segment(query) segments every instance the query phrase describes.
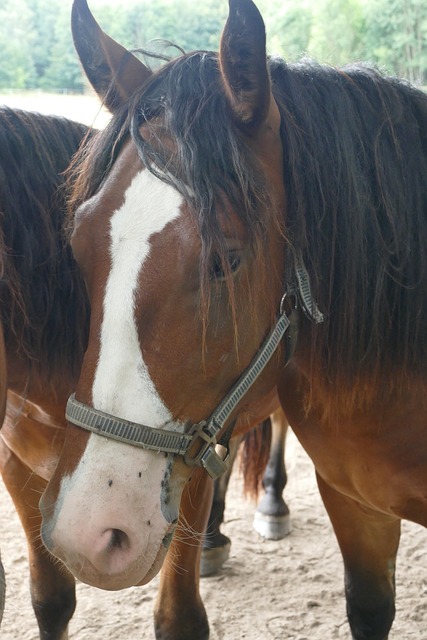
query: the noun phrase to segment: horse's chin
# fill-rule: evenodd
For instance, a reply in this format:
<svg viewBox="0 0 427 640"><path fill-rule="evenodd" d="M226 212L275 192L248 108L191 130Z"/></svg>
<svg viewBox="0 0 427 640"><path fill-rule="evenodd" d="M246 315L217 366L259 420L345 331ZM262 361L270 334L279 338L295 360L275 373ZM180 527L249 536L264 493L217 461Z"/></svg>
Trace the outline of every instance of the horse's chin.
<svg viewBox="0 0 427 640"><path fill-rule="evenodd" d="M118 574L108 574L100 573L90 562L86 561L82 567L76 569L75 565L72 566L66 565L75 578L84 583L90 586L109 591L116 591L136 586L142 586L149 583L159 572L163 564L167 551L167 547L161 546L153 563L150 568L145 574L141 575L141 569L140 564L143 564L143 558L141 563L135 563L135 567L130 567L128 571Z"/></svg>

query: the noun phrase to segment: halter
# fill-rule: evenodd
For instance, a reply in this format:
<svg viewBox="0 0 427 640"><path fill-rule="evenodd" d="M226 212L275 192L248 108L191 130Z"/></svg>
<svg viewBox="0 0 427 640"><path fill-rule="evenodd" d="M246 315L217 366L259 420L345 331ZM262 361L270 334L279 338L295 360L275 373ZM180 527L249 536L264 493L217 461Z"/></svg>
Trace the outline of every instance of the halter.
<svg viewBox="0 0 427 640"><path fill-rule="evenodd" d="M208 419L189 426L184 434L168 429L168 422L161 428L155 428L121 419L93 408L76 400L73 393L68 400L66 411L66 419L71 423L96 434L146 449L183 456L185 463L189 466L199 466L204 468L213 479L220 477L227 469L229 454L229 441L236 421L232 421L219 441L217 436L223 429L237 405L246 394L271 359L284 336L287 337L285 360L286 365L292 356L296 345L298 318L298 302L310 320L316 323L322 323L324 318L312 296L309 276L300 253L294 255L293 268L293 276L288 280L290 284L282 298L276 323L261 346L255 357Z"/></svg>

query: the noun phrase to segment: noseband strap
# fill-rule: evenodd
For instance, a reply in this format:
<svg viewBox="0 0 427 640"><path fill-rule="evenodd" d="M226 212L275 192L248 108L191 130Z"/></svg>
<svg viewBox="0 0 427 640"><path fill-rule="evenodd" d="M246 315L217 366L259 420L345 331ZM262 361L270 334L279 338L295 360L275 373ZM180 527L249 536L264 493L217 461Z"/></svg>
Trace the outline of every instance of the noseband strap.
<svg viewBox="0 0 427 640"><path fill-rule="evenodd" d="M214 479L220 476L227 468L228 443L224 443L227 453L224 458L215 450L215 446L222 443L217 441L217 437L240 400L247 392L270 360L292 322L283 309L276 324L252 362L208 420L191 426L189 431L185 434L169 430L167 425L159 429L121 419L93 408L78 401L73 393L68 400L66 410L66 419L77 426L106 437L150 450L181 455L188 466L203 466ZM200 440L199 447L194 443ZM189 452L195 450L195 455Z"/></svg>
<svg viewBox="0 0 427 640"><path fill-rule="evenodd" d="M172 431L165 428L158 429L118 418L77 401L73 393L68 400L66 410L66 419L73 424L92 432L126 443L141 447L153 451L185 455L192 440L192 435Z"/></svg>
<svg viewBox="0 0 427 640"><path fill-rule="evenodd" d="M222 475L228 466L228 444L234 424L218 441L218 434L223 431L226 424L240 401L249 390L271 359L282 340L289 330L287 337L286 362L291 358L295 346L297 331L297 302L299 302L307 315L316 323L323 322L323 317L311 295L310 280L301 256L294 261L294 276L286 294L282 298L278 317L276 323L250 364L209 418L196 424L190 425L186 433L181 433L168 429L168 423L161 428L155 428L121 419L93 408L76 400L74 394L68 400L66 411L66 419L77 426L106 437L149 450L183 456L186 464L190 466L202 466L214 480ZM225 451L224 455L217 451L219 445Z"/></svg>

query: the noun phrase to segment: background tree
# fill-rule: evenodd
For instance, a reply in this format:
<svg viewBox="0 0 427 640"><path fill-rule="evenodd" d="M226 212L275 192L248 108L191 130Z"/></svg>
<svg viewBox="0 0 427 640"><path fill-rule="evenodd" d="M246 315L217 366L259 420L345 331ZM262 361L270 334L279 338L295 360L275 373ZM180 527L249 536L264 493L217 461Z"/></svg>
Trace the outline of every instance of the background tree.
<svg viewBox="0 0 427 640"><path fill-rule="evenodd" d="M29 6L28 0L4 0L0 4L0 49L1 53L0 72L0 88L16 88L23 89L31 86L36 76L33 49L35 32L34 25L34 15Z"/></svg>
<svg viewBox="0 0 427 640"><path fill-rule="evenodd" d="M362 59L376 64L390 72L427 85L427 0L285 0L256 0L265 19L268 37L268 51L278 53L290 62L307 55L323 62L340 65ZM83 91L85 86L72 42L70 26L71 0L3 0L0 4L0 89L17 89L39 88L56 91ZM228 10L226 0L155 0L90 0L90 4L100 24L110 35L130 48L146 47L175 56L176 50L167 49L158 39L175 43L187 51L198 49L217 49L219 36Z"/></svg>
<svg viewBox="0 0 427 640"><path fill-rule="evenodd" d="M328 62L338 66L362 58L364 21L363 11L359 0L321 0L313 6L312 28L309 43L309 53L320 62Z"/></svg>
<svg viewBox="0 0 427 640"><path fill-rule="evenodd" d="M414 82L422 84L427 84L427 2L423 0L365 0L366 27L365 32L365 47L373 61L386 68L389 72L393 72Z"/></svg>
<svg viewBox="0 0 427 640"><path fill-rule="evenodd" d="M259 5L265 20L268 40L268 48L271 53L281 55L288 61L295 61L307 54L309 47L310 37L313 24L313 12L309 5L294 0L281 3L270 2L263 0Z"/></svg>
<svg viewBox="0 0 427 640"><path fill-rule="evenodd" d="M46 56L47 62L43 69L43 73L39 78L38 86L46 90L59 92L64 91L79 92L83 91L86 82L83 78L80 66L75 51L70 28L70 15L69 8L59 0L55 22L50 33L49 46L48 52Z"/></svg>

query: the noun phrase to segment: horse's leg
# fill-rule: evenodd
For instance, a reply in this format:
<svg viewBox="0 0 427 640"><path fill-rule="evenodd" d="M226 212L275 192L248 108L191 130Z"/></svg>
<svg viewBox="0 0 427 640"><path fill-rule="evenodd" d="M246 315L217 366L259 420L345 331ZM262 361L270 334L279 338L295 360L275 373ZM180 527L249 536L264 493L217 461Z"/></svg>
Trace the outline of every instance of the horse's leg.
<svg viewBox="0 0 427 640"><path fill-rule="evenodd" d="M400 536L400 520L364 507L357 502L337 492L329 486L318 476L318 485L326 508L332 522L343 557L345 570L345 587L348 618L354 640L386 640L395 615L395 562Z"/></svg>
<svg viewBox="0 0 427 640"><path fill-rule="evenodd" d="M0 559L0 625L3 617L5 603L6 585L5 574L3 565Z"/></svg>
<svg viewBox="0 0 427 640"><path fill-rule="evenodd" d="M283 491L287 482L287 477L284 457L286 436L288 427L288 422L282 410L278 409L271 417L272 437L269 458L262 482L265 493L258 503L253 524L255 530L266 539L279 540L291 532L289 509L282 496Z"/></svg>
<svg viewBox="0 0 427 640"><path fill-rule="evenodd" d="M213 482L204 470L199 469L194 472L182 496L178 527L171 544L162 569L159 592L155 609L155 631L157 640L206 640L209 636L209 627L206 613L199 592L199 569L202 538L205 532L213 496Z"/></svg>
<svg viewBox="0 0 427 640"><path fill-rule="evenodd" d="M55 559L48 553L41 543L40 534L41 517L38 506L38 500L46 485L45 481L30 471L7 447L0 438L0 463L3 480L8 491L11 496L21 521L27 538L30 570L30 585L33 608L38 622L41 640L64 640L68 639L67 626L75 608L75 581L71 574Z"/></svg>
<svg viewBox="0 0 427 640"><path fill-rule="evenodd" d="M6 410L7 392L7 366L4 336L2 323L0 323L0 429L3 424ZM0 558L0 624L3 617L6 593L6 586L4 568Z"/></svg>
<svg viewBox="0 0 427 640"><path fill-rule="evenodd" d="M225 502L225 498L235 458L241 441L241 437L235 437L230 442L230 460L228 470L219 479L214 482L214 489L212 505L205 536L203 542L200 566L200 575L204 577L216 574L220 569L229 556L231 545L231 541L228 537L221 533L220 528L224 520Z"/></svg>

